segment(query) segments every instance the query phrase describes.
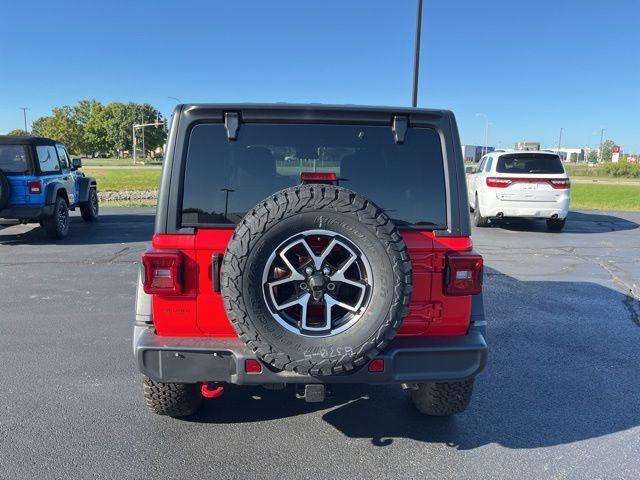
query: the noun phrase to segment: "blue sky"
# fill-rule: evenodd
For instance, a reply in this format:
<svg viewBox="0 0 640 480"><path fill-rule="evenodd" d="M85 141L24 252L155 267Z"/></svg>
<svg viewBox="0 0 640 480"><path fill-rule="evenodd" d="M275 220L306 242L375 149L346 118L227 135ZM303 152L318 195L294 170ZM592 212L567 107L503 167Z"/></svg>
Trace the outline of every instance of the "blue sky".
<svg viewBox="0 0 640 480"><path fill-rule="evenodd" d="M185 102L308 102L401 105L410 104L416 0L166 1L105 1L4 2L0 25L0 133L23 126L21 106L27 106L30 121L49 112L52 106L71 104L82 98L152 103L167 115L175 102L167 97L174 96ZM533 3L510 0L463 1L425 0L419 106L451 109L456 113L463 143L482 143L484 121L475 114L482 111L490 117L489 143L505 147L525 138L555 145L560 127L564 127L563 146L597 145L601 127L627 151L640 150L640 0L539 0Z"/></svg>

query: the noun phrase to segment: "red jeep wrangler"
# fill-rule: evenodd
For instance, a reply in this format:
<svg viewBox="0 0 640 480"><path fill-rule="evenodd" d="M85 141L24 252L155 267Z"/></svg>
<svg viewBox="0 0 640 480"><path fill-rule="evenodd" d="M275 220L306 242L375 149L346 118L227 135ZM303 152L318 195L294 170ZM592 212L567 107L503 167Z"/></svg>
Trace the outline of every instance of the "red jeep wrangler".
<svg viewBox="0 0 640 480"><path fill-rule="evenodd" d="M157 413L178 417L196 413L204 398L218 397L227 385L260 385L274 389L293 384L307 401L323 401L328 383L399 384L408 389L419 412L431 415L450 415L464 410L470 401L474 379L486 364L485 322L482 301L482 257L472 251L467 197L459 137L453 113L441 110L309 105L200 105L179 105L173 117L163 168L152 248L143 255L134 326L134 355L144 378L144 393L148 406Z"/></svg>

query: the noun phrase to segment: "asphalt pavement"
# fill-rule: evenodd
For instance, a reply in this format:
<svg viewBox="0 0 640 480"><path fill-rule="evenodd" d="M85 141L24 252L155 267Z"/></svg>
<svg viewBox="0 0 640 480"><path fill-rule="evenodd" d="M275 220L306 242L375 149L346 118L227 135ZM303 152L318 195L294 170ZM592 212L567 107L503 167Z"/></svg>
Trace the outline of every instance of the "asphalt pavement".
<svg viewBox="0 0 640 480"><path fill-rule="evenodd" d="M260 388L232 389L221 398L208 401L199 416L184 420L158 417L145 409L140 378L131 355L131 329L137 261L151 238L154 211L141 209L105 209L97 224L85 224L77 215L73 217L69 238L52 242L34 225L0 226L0 478L303 478L537 478L640 478L640 304L634 296L640 294L640 214L586 211L572 212L564 233L547 233L541 223L518 223L474 231L474 243L486 261L485 302L491 351L487 370L477 379L474 397L468 411L449 420L420 417L400 387L342 386L326 404L307 404L294 398L293 391L267 391Z"/></svg>

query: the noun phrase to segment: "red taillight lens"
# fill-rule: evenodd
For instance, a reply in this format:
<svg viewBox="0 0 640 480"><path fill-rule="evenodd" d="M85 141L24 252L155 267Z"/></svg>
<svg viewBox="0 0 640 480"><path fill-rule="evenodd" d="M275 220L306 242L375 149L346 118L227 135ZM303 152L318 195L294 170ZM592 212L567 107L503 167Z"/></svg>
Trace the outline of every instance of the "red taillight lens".
<svg viewBox="0 0 640 480"><path fill-rule="evenodd" d="M481 293L482 289L483 263L483 259L479 254L451 252L447 256L447 265L445 279L445 294L453 296L466 295L473 295Z"/></svg>
<svg viewBox="0 0 640 480"><path fill-rule="evenodd" d="M42 192L42 185L41 181L37 180L39 181L28 181L27 184L28 189L30 193L35 194L41 194Z"/></svg>
<svg viewBox="0 0 640 480"><path fill-rule="evenodd" d="M149 251L144 254L142 258L145 276L144 281L144 291L149 294L176 295L181 295L183 290L182 277L182 253L175 251Z"/></svg>
<svg viewBox="0 0 640 480"><path fill-rule="evenodd" d="M251 374L258 374L262 372L262 366L258 360L252 359L248 359L246 360L245 361L245 372Z"/></svg>
<svg viewBox="0 0 640 480"><path fill-rule="evenodd" d="M486 185L490 187L503 188L507 187L513 183L512 179L507 178L491 177L487 177L486 181Z"/></svg>
<svg viewBox="0 0 640 480"><path fill-rule="evenodd" d="M548 180L551 185L554 189L566 189L570 188L570 181L567 177L566 179L550 179Z"/></svg>

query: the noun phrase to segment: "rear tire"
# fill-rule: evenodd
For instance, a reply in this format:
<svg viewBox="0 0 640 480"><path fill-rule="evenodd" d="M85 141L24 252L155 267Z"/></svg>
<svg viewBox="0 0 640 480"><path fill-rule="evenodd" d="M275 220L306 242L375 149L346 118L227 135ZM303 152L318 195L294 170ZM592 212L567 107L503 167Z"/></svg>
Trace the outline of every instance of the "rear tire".
<svg viewBox="0 0 640 480"><path fill-rule="evenodd" d="M566 219L550 219L546 220L547 229L551 232L559 232L564 228L566 221Z"/></svg>
<svg viewBox="0 0 640 480"><path fill-rule="evenodd" d="M145 401L148 407L155 413L159 415L165 415L173 417L181 417L195 414L199 409L202 403L202 396L200 392L199 384L167 383L157 382L145 376L143 384Z"/></svg>
<svg viewBox="0 0 640 480"><path fill-rule="evenodd" d="M59 196L56 199L54 206L54 211L52 215L41 220L41 224L43 225L48 236L53 239L61 239L67 236L69 228L69 209L66 201L63 197Z"/></svg>
<svg viewBox="0 0 640 480"><path fill-rule="evenodd" d="M81 215L84 221L89 222L93 222L98 218L99 210L99 204L96 189L92 187L89 192L89 196L87 201L80 203L80 207Z"/></svg>
<svg viewBox="0 0 640 480"><path fill-rule="evenodd" d="M481 214L479 202L477 193L475 197L474 216L474 225L477 227L486 227L489 225L489 221L487 217L483 217Z"/></svg>
<svg viewBox="0 0 640 480"><path fill-rule="evenodd" d="M411 395L413 403L420 413L432 416L450 416L464 411L470 403L473 389L474 379L456 382L440 382L424 383L420 384L417 390L412 391Z"/></svg>

